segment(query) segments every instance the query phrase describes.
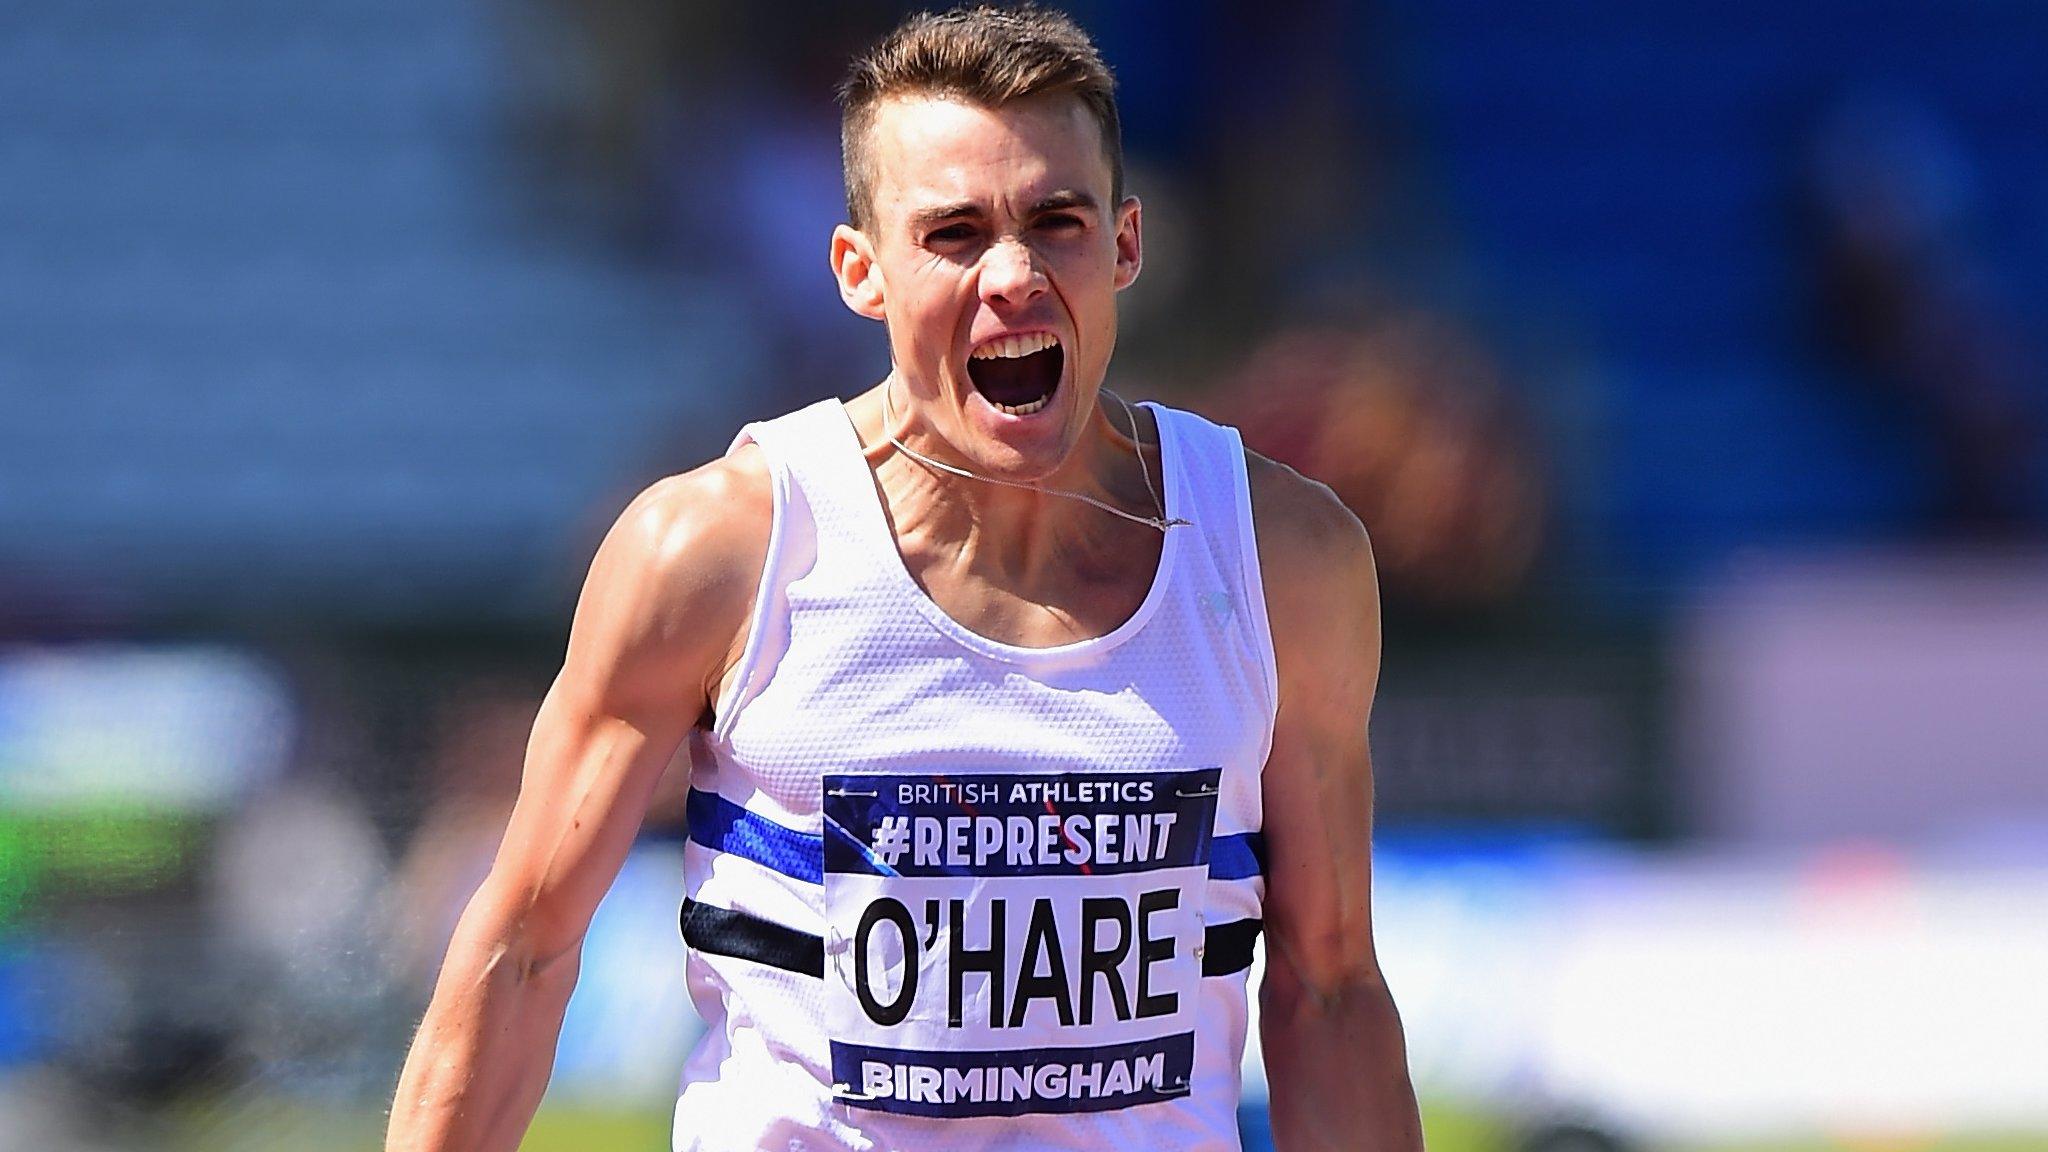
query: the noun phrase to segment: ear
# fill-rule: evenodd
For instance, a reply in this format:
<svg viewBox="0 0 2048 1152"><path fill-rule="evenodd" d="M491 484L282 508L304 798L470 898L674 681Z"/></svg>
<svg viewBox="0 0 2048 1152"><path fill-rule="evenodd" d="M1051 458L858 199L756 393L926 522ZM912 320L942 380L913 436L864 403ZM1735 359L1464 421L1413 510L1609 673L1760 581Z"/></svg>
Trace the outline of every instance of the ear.
<svg viewBox="0 0 2048 1152"><path fill-rule="evenodd" d="M871 242L864 233L846 224L840 224L834 230L831 242L830 259L842 299L848 308L857 314L875 320L884 320L884 287Z"/></svg>
<svg viewBox="0 0 2048 1152"><path fill-rule="evenodd" d="M1142 206L1137 196L1128 196L1120 205L1117 213L1115 243L1116 255L1114 286L1119 291L1127 287L1137 279L1142 266L1142 253L1141 226Z"/></svg>

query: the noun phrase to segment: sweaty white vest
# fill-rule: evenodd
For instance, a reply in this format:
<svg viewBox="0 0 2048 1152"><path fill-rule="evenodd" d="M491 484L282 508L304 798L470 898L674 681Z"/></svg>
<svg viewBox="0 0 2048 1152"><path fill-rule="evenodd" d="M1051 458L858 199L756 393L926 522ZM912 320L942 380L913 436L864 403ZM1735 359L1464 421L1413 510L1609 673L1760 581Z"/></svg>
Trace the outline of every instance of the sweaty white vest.
<svg viewBox="0 0 2048 1152"><path fill-rule="evenodd" d="M707 731L693 735L684 921L690 990L710 1029L687 1063L676 1115L675 1150L1234 1149L1248 966L1263 902L1260 773L1270 749L1277 690L1240 439L1234 431L1156 404L1167 516L1191 522L1168 530L1155 579L1137 613L1105 636L1050 648L1023 648L982 637L947 616L907 574L844 406L832 399L740 432L765 452L775 493L771 544L742 659Z"/></svg>

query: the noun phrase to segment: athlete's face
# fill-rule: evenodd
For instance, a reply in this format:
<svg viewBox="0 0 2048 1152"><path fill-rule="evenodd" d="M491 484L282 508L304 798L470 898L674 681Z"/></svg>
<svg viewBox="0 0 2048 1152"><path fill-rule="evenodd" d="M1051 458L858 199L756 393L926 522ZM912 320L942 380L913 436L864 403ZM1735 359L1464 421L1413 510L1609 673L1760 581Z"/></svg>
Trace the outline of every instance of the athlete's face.
<svg viewBox="0 0 2048 1152"><path fill-rule="evenodd" d="M843 226L834 235L833 259L844 299L858 312L886 322L897 376L896 403L914 408L913 436L937 436L979 470L1018 479L1040 478L1056 469L1080 439L1107 368L1116 335L1115 293L1135 280L1140 264L1140 208L1135 198L1111 204L1111 177L1098 126L1079 98L1063 94L1027 98L993 109L941 97L885 100L872 126L873 217L865 234Z"/></svg>

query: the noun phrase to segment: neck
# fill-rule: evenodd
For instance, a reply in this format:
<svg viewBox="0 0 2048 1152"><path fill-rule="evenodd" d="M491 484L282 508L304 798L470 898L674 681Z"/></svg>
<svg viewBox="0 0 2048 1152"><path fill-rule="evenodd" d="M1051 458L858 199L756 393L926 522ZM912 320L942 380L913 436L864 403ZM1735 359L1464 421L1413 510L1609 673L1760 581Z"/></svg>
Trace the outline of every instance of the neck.
<svg viewBox="0 0 2048 1152"><path fill-rule="evenodd" d="M977 468L900 402L906 392L893 377L850 405L900 546L907 550L933 548L994 562L1011 572L1048 559L1137 549L1149 552L1163 531L1163 479L1156 449L1141 448L1138 441L1156 445L1156 430L1141 428L1136 410L1113 397L1092 406L1075 450L1050 474L1027 481L990 476Z"/></svg>

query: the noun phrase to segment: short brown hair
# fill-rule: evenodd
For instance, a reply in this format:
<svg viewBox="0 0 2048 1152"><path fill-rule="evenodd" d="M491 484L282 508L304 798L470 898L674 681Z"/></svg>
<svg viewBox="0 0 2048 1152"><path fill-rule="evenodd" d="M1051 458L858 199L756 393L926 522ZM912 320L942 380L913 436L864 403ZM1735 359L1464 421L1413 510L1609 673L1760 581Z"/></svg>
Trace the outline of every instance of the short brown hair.
<svg viewBox="0 0 2048 1152"><path fill-rule="evenodd" d="M842 156L849 221L858 229L871 226L874 175L868 140L880 102L889 97L920 94L956 97L990 108L1037 94L1069 92L1078 97L1097 122L1112 177L1112 206L1122 200L1123 172L1119 121L1114 92L1114 78L1087 34L1066 14L1026 5L1008 8L984 5L914 14L853 62L837 93L842 110Z"/></svg>

